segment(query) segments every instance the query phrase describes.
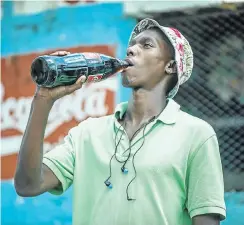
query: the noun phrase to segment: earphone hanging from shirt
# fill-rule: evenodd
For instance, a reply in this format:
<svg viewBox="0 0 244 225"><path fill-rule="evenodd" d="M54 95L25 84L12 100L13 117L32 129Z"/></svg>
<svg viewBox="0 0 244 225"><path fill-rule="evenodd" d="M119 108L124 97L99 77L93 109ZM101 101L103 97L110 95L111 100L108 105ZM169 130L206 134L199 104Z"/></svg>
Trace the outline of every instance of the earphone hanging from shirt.
<svg viewBox="0 0 244 225"><path fill-rule="evenodd" d="M124 124L120 126L118 130L116 131L115 140L115 152L112 156L110 160L109 166L110 170L110 174L109 176L104 182L107 187L111 189L112 187L112 183L109 181L112 175L112 172L111 163L114 156L119 163L123 163L123 167L122 165L121 170L124 174L128 174L128 170L125 166L129 159L131 155L131 149L141 138L131 146L131 144L129 147L124 153L128 151L129 149L129 153L127 158L123 161L119 160L116 155L118 147L119 144L123 135L123 131L122 133L117 144L116 143L117 135L120 129L123 125L126 125L125 121ZM132 162L135 175L134 176L127 186L126 190L127 198L128 201L135 200L137 200L129 197L128 190L130 185L135 179L137 175L136 169L134 163L134 159L136 155L142 147L144 145L145 139L145 132L147 125L148 125L156 119L156 116L153 116L150 120L137 130L133 135L131 139L132 140L135 135L142 129L143 129L143 133L142 136L143 140L141 145L134 154L132 158ZM126 126L123 127L126 128Z"/></svg>

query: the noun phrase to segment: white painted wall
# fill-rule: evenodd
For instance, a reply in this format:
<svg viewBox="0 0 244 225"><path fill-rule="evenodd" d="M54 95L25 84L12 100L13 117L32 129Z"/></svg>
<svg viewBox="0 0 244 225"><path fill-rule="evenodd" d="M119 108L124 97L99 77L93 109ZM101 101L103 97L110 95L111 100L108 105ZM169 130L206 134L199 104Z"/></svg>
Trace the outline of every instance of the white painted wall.
<svg viewBox="0 0 244 225"><path fill-rule="evenodd" d="M143 16L144 13L149 12L160 12L174 10L184 9L198 7L207 7L218 3L229 2L244 2L244 0L190 0L192 1L186 0L158 0L154 1L146 0L134 0L132 1L122 0L124 3L124 11L125 15L133 16L134 15L139 16ZM21 1L15 0L14 3L14 14L33 14L49 9L54 9L58 7L66 6L91 4L86 1L88 0L73 0L77 4L70 4L63 0L52 0L54 1L46 0L35 0L37 1L29 0L25 0ZM119 0L94 0L98 3L103 2L109 2L107 3L116 2L122 2Z"/></svg>

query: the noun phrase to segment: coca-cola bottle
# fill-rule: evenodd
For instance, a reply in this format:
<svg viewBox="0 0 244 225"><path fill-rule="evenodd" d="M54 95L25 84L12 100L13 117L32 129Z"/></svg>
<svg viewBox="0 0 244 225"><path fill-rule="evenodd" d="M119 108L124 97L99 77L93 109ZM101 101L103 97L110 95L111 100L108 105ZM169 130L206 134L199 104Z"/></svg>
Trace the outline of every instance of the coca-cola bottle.
<svg viewBox="0 0 244 225"><path fill-rule="evenodd" d="M79 77L84 75L87 77L86 82L97 82L105 79L121 71L129 66L128 62L118 59L103 54L95 53L76 53L63 56L59 56L45 55L37 57L32 63L31 68L31 74L32 78L37 85L43 87L54 87L62 85L69 85L74 84Z"/></svg>

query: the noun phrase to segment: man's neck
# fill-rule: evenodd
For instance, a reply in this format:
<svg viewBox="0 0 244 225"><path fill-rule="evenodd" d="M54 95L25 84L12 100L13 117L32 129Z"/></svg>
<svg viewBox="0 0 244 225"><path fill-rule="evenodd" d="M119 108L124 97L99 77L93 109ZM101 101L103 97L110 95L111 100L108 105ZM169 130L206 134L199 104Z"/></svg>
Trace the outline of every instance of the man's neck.
<svg viewBox="0 0 244 225"><path fill-rule="evenodd" d="M150 91L140 88L141 89L133 90L133 92L132 97L129 102L127 111L126 116L126 120L130 122L133 126L138 126L149 121L152 117L159 115L161 112L165 107L167 103L167 101L166 96L162 94L162 90L157 90L160 88L156 88Z"/></svg>

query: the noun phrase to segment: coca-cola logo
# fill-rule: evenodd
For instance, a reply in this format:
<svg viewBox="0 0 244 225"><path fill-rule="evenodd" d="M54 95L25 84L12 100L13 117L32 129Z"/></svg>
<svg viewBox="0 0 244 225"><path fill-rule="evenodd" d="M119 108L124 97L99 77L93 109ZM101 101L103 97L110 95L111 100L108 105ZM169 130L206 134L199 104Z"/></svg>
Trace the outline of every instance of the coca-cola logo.
<svg viewBox="0 0 244 225"><path fill-rule="evenodd" d="M99 74L95 75L89 75L87 79L87 82L96 82L100 81L103 77L103 74Z"/></svg>

